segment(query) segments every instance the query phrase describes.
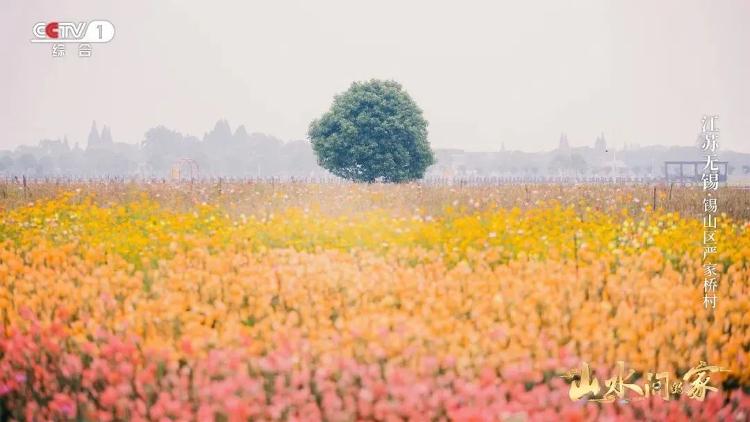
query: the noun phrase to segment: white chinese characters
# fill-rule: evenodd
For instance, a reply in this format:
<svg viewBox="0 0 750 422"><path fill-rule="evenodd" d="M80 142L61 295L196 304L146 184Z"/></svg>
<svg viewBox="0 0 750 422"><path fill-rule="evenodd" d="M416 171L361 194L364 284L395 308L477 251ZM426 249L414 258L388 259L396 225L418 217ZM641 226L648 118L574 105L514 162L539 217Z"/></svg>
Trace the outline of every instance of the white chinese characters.
<svg viewBox="0 0 750 422"><path fill-rule="evenodd" d="M701 134L702 141L700 147L706 158L705 164L701 177L704 192L703 207L703 253L704 281L703 286L704 290L703 301L704 307L715 309L717 304L717 294L719 275L715 264L712 260L718 252L717 245L717 227L718 201L716 196L721 178L719 167L716 162L719 144L719 130L716 124L719 116L715 115L703 116Z"/></svg>

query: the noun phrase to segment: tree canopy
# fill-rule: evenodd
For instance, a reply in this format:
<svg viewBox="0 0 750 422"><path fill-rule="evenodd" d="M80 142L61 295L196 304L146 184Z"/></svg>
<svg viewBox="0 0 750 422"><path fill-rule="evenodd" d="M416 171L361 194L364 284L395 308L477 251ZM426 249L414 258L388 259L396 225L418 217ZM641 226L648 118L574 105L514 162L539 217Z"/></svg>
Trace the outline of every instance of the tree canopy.
<svg viewBox="0 0 750 422"><path fill-rule="evenodd" d="M335 175L351 180L369 182L377 181L402 182L421 178L426 170L435 160L427 139L427 122L424 118L421 110L399 83L393 81L371 80L364 82L354 82L346 92L335 96L331 109L321 117L311 123L308 134L320 165Z"/></svg>

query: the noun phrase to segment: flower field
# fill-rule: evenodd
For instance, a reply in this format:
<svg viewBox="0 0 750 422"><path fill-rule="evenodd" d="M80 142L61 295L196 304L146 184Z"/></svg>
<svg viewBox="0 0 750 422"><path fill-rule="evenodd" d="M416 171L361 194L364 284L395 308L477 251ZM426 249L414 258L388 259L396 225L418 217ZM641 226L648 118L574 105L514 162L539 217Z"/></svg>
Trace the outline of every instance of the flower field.
<svg viewBox="0 0 750 422"><path fill-rule="evenodd" d="M701 191L684 188L621 187L365 185L218 181L189 184L145 183L46 183L23 189L10 183L0 187L0 416L16 420L330 420L588 421L593 420L750 420L750 192L731 188L721 191L717 262L720 277L716 310L703 308ZM629 381L642 384L645 372L667 372L677 378L702 361L729 369L709 377L715 388L702 402L683 396L667 401L660 398L604 403L571 400L563 373L588 361L602 381L612 373L618 360L637 371Z"/></svg>

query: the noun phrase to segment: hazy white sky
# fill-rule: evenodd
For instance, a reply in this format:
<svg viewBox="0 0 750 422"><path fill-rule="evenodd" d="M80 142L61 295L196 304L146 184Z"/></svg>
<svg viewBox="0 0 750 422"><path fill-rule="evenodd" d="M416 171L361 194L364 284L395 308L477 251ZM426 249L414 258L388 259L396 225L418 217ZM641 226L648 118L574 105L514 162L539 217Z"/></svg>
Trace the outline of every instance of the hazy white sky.
<svg viewBox="0 0 750 422"><path fill-rule="evenodd" d="M566 132L572 145L590 145L601 131L612 146L625 143L692 145L704 113L718 113L722 148L750 152L750 1L532 1L282 1L92 1L4 1L0 2L0 149L66 135L83 146L92 120L111 126L115 141L140 142L146 129L159 124L201 137L220 118L227 118L233 128L244 123L250 131L266 132L287 140L305 138L309 122L327 110L334 96L355 80L389 78L400 81L425 112L432 146L480 150L517 149L529 151L555 148L561 132ZM68 58L52 58L49 45L30 43L33 24L40 21L78 21L107 18L117 29L111 44L95 45L91 59L77 58L75 45L68 45Z"/></svg>

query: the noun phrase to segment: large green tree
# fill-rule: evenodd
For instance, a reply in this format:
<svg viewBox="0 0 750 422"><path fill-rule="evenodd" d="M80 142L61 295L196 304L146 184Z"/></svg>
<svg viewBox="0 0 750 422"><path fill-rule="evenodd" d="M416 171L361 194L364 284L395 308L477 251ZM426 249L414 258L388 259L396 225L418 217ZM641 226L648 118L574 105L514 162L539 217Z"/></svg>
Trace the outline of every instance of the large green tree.
<svg viewBox="0 0 750 422"><path fill-rule="evenodd" d="M320 118L312 122L309 129L309 136L319 164L337 176L352 180L370 182L376 181L401 182L422 178L427 167L434 163L434 157L427 140L427 121L423 118L421 110L399 83L392 81L372 80L365 82L354 82L346 92L335 96L331 109Z"/></svg>

